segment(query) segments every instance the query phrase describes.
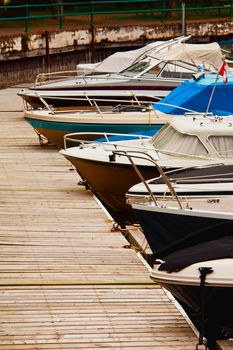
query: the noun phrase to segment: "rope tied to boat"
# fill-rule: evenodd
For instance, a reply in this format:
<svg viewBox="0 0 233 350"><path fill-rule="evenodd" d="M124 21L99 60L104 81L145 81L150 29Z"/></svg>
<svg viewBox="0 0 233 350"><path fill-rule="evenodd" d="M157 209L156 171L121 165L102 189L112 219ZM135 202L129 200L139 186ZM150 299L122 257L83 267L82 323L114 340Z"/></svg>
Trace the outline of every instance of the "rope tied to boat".
<svg viewBox="0 0 233 350"><path fill-rule="evenodd" d="M200 350L202 349L206 350L208 349L207 344L207 340L204 336L205 332L205 286L206 276L211 273L213 272L213 271L212 267L201 267L199 268L200 274L200 319L200 323L199 340L196 346L196 350Z"/></svg>

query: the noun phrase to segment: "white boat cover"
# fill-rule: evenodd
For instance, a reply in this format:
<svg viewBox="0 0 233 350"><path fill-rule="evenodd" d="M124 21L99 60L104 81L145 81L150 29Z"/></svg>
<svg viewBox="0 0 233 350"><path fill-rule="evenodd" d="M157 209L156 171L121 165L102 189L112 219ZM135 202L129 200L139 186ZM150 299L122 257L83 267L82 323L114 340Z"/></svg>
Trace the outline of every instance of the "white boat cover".
<svg viewBox="0 0 233 350"><path fill-rule="evenodd" d="M158 52L152 52L149 56L166 61L176 61L178 60L193 63L197 65L201 65L205 63L209 63L213 67L213 71L219 70L219 69L223 63L223 57L221 49L218 43L214 42L215 43L201 44L194 44L180 43L174 47L174 46L169 47L166 51L162 50Z"/></svg>
<svg viewBox="0 0 233 350"><path fill-rule="evenodd" d="M97 63L83 64L78 64L77 66L77 70L86 70L94 72L100 72L117 73L127 68L142 56L152 49L158 46L158 45L166 43L165 41L156 41L138 49L121 52L117 52L108 57L102 61Z"/></svg>

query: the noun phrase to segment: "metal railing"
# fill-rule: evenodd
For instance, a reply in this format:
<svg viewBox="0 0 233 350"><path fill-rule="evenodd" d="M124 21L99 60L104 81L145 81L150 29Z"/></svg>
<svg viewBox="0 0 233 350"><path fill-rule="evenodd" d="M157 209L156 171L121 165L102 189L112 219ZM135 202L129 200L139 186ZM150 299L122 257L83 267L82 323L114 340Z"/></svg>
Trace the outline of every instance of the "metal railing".
<svg viewBox="0 0 233 350"><path fill-rule="evenodd" d="M142 173L139 169L139 164L136 164L135 160L147 161L151 162L159 174L159 176L163 179L164 183L168 188L172 196L177 202L180 209L182 209L182 205L180 200L176 193L175 189L166 174L158 163L158 160L156 160L150 155L144 152L137 152L137 154L130 154L130 152L124 151L114 151L114 154L120 156L126 156L128 159L134 170L145 187L149 194L151 199L157 207L157 201L155 196L148 183L145 179Z"/></svg>
<svg viewBox="0 0 233 350"><path fill-rule="evenodd" d="M102 145L112 146L112 151L118 150L118 148L121 148L121 145L118 145L114 139L116 138L122 141L131 140L139 140L143 142L143 140L150 140L151 137L149 135L137 134L110 133L108 133L110 132L78 132L74 133L71 133L64 135L64 149L66 150L71 146L68 146L69 142L72 142L74 145L78 146L82 145L83 146L87 146L89 145L94 147L101 142ZM137 148L139 147L130 145L129 147L132 152L132 148L139 149ZM122 146L126 148L127 148L127 144L126 146ZM89 139L86 138L89 137Z"/></svg>
<svg viewBox="0 0 233 350"><path fill-rule="evenodd" d="M133 15L138 16L139 14L144 15L150 15L155 19L162 22L167 19L172 18L180 19L184 20L184 10L188 16L189 16L206 18L206 14L216 18L223 17L227 17L232 18L233 10L233 0L226 1L222 1L223 4L218 6L210 6L194 7L188 6L188 1L180 1L180 7L170 9L168 0L163 1L159 0L120 0L116 1L110 0L103 0L99 1L88 1L60 2L55 3L39 4L10 5L0 6L0 23L3 21L9 21L12 27L12 21L24 21L25 25L25 32L29 32L29 25L31 20L46 19L58 19L59 30L63 29L63 21L65 17L75 17L80 16L87 17L90 27L93 28L96 15Z"/></svg>

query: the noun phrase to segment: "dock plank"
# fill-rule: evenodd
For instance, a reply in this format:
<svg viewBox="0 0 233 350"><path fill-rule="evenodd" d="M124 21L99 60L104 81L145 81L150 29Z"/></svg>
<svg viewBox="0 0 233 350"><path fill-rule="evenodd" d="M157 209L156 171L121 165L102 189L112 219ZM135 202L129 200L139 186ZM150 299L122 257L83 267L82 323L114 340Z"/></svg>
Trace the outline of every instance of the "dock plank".
<svg viewBox="0 0 233 350"><path fill-rule="evenodd" d="M228 339L230 340L221 340L217 341L217 346L218 350L232 350L233 348L233 339Z"/></svg>
<svg viewBox="0 0 233 350"><path fill-rule="evenodd" d="M41 146L34 131L23 119L23 114L14 108L15 90L11 90L12 98L12 113L9 106L2 106L0 114L0 278L0 350L10 350L123 349L193 350L197 342L197 338L190 325L164 291L149 278L148 271L133 249L128 249L128 242L120 231L112 231L112 221L104 212L88 190L81 186L77 186L79 179L78 175L52 144Z"/></svg>

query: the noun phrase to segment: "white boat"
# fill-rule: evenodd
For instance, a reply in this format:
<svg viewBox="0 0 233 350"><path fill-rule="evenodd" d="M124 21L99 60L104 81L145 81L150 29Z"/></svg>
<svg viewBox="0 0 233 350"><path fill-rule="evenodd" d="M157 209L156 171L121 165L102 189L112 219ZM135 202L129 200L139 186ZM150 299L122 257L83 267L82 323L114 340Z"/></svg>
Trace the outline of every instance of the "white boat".
<svg viewBox="0 0 233 350"><path fill-rule="evenodd" d="M124 134L133 133L151 133L152 130L155 133L168 121L173 117L171 115L155 111L152 107L140 105L134 106L118 106L114 108L100 108L97 106L91 109L81 109L74 111L70 110L62 111L57 111L48 107L48 109L34 110L33 109L25 110L24 117L27 122L32 126L38 135L41 142L46 138L56 144L60 148L64 148L64 135L71 133L83 133L82 138L84 139L91 140L96 138L94 132L105 133L120 133Z"/></svg>
<svg viewBox="0 0 233 350"><path fill-rule="evenodd" d="M190 116L179 116L173 117L153 138L103 143L83 143L76 147L69 147L60 151L75 167L78 172L111 213L115 220L123 225L128 222L135 222L135 216L132 212L132 209L126 202L125 194L131 186L139 182L139 178L131 164L130 157L131 156L146 180L153 178L159 174L152 161L155 161L165 171L186 167L197 166L220 163L229 164L233 164L233 116L221 117L205 117L205 115L198 114ZM81 134L78 139L82 139Z"/></svg>
<svg viewBox="0 0 233 350"><path fill-rule="evenodd" d="M193 237L210 238L213 233L217 231L221 234L232 225L233 211L233 164L227 165L220 164L204 167L190 168L164 174L160 168L161 176L157 178L148 180L135 185L129 189L126 195L127 201L132 207L153 253L156 254L159 250L164 249L175 244L175 242L181 242L188 239L191 241Z"/></svg>
<svg viewBox="0 0 233 350"><path fill-rule="evenodd" d="M159 130L162 125L171 118L174 113L178 115L188 113L193 113L200 112L207 115L206 111L216 113L220 115L225 114L233 114L233 106L231 102L233 95L233 75L229 73L229 80L226 85L216 74L207 74L196 81L195 79L187 80L174 90L166 97L157 103L148 105L139 100L134 95L134 99L130 104L126 105L123 100L111 101L117 105L113 107L101 106L102 101L97 101L86 96L85 100L89 103L89 107L80 107L75 110L57 110L50 107L42 97L39 98L44 107L35 110L26 104L25 107L25 118L29 123L35 129L41 140L45 138L55 143L60 148L64 146L63 138L66 133L84 132L90 133L95 132L119 133L146 132L153 130ZM214 98L209 99L214 90Z"/></svg>
<svg viewBox="0 0 233 350"><path fill-rule="evenodd" d="M232 297L233 279L233 234L233 165L218 164L206 167L187 169L165 174L161 170L161 177L135 185L128 191L127 196L134 210L153 253L150 260L153 265L151 273L151 278L169 290L191 312L200 332L199 345L205 344L206 337L208 349L216 349L215 339L233 337L233 301Z"/></svg>
<svg viewBox="0 0 233 350"><path fill-rule="evenodd" d="M200 333L197 348L207 348L211 350L216 350L216 339L225 339L233 337L233 300L232 296L233 292L233 238L232 230L230 235L193 245L177 250L161 259L156 261L151 272L151 277L155 282L159 283L173 294L179 302L181 302L191 314Z"/></svg>
<svg viewBox="0 0 233 350"><path fill-rule="evenodd" d="M89 102L84 98L88 95L89 98L97 100L105 100L105 104L113 105L113 100L125 100L128 102L135 95L142 100L149 101L155 101L167 95L173 89L186 79L188 79L199 71L201 66L206 71L218 71L223 61L221 49L217 43L203 44L188 44L183 42L191 37L181 37L160 43L153 49L148 51L146 55L142 57L130 66L118 73L93 74L73 77L68 79L60 79L38 84L28 89L24 89L18 93L22 98L34 108L42 107L41 97L49 104L55 107L74 106L82 105Z"/></svg>

